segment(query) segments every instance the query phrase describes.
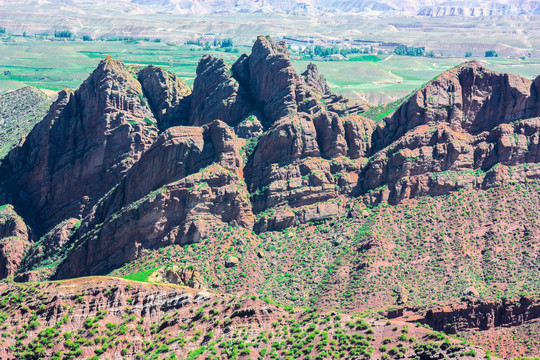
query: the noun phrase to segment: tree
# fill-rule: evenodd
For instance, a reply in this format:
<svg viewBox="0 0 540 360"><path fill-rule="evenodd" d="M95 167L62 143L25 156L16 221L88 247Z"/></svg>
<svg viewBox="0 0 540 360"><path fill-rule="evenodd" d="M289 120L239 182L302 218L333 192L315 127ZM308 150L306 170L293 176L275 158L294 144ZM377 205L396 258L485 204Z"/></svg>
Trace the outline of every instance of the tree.
<svg viewBox="0 0 540 360"><path fill-rule="evenodd" d="M233 40L231 38L227 38L227 39L222 40L221 45L222 48L233 47L234 45Z"/></svg>
<svg viewBox="0 0 540 360"><path fill-rule="evenodd" d="M465 56L466 58L471 57L472 57L472 51L466 51Z"/></svg>
<svg viewBox="0 0 540 360"><path fill-rule="evenodd" d="M489 50L485 52L485 57L498 57L498 54L496 50Z"/></svg>
<svg viewBox="0 0 540 360"><path fill-rule="evenodd" d="M425 56L426 54L425 47L410 47L402 45L397 47L394 51L394 53L398 55L419 56Z"/></svg>
<svg viewBox="0 0 540 360"><path fill-rule="evenodd" d="M65 31L55 31L55 37L58 38L72 38L73 36L72 32L68 30L63 30Z"/></svg>

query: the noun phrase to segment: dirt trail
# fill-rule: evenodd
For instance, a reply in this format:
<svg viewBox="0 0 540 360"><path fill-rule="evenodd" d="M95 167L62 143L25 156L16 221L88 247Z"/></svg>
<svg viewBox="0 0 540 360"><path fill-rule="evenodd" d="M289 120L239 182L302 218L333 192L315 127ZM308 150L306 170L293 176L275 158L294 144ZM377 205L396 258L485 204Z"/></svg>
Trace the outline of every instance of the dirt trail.
<svg viewBox="0 0 540 360"><path fill-rule="evenodd" d="M381 63L386 61L393 57L394 54L391 54L391 55L379 62L381 62Z"/></svg>

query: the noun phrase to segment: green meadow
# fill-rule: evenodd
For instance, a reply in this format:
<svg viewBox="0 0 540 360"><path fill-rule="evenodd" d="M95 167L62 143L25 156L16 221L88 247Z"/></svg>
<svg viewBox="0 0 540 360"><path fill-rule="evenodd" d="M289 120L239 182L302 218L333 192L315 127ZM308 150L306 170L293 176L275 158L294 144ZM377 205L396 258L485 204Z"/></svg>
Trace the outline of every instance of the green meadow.
<svg viewBox="0 0 540 360"><path fill-rule="evenodd" d="M201 56L207 53L223 58L232 63L242 53L251 51L248 46L235 47L235 52L208 51L198 46L169 44L160 42L142 41L53 41L14 36L0 41L0 94L27 85L32 85L42 89L58 91L64 88L77 88L102 59L109 55L126 63L139 65L154 64L173 72L191 85L195 76L196 66ZM304 71L309 62L315 62L335 92L352 98L363 97L375 104L390 102L413 91L442 72L470 59L451 57L437 57L433 58L390 55L353 55L347 60L329 61L321 59L309 60L293 54L291 58L296 69L300 72ZM500 58L477 58L493 70L515 73L532 79L540 73L540 59L523 60Z"/></svg>

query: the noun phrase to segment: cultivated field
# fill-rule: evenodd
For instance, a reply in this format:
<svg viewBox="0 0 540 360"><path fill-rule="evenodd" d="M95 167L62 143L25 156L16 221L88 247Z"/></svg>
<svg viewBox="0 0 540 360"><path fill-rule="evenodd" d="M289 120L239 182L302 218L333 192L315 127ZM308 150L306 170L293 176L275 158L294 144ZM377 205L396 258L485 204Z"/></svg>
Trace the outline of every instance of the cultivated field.
<svg viewBox="0 0 540 360"><path fill-rule="evenodd" d="M243 52L251 52L248 44L236 47L234 53L213 50L207 51L198 46L178 45L171 43L147 41L53 41L13 36L0 42L0 94L29 84L42 89L57 91L63 88L77 88L102 58L110 55L123 61L127 64L153 64L161 66L177 74L190 85L193 81L198 60L204 53L211 53L232 62ZM351 98L364 97L373 104L385 103L409 93L442 72L469 59L454 57L414 57L383 54L384 55L356 55L347 61L329 61L301 59L299 55L292 55L293 64L298 71L303 71L310 61L315 62L334 90ZM510 59L501 58L475 58L486 62L486 66L495 70L518 74L532 79L540 73L540 59Z"/></svg>

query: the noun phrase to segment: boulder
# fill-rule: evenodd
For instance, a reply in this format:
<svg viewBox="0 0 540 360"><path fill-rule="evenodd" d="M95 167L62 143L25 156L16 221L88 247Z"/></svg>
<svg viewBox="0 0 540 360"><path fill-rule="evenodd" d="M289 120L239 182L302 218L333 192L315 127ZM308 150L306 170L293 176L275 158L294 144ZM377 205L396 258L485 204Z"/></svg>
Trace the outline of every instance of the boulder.
<svg viewBox="0 0 540 360"><path fill-rule="evenodd" d="M225 262L225 267L229 268L236 267L240 262L240 261L237 257L233 256L231 256L227 258Z"/></svg>
<svg viewBox="0 0 540 360"><path fill-rule="evenodd" d="M174 284L186 286L196 289L201 290L207 290L205 286L202 281L201 274L196 270L194 266L188 266L184 267L173 265L175 266L161 268L155 271L149 278L149 282L157 282Z"/></svg>

